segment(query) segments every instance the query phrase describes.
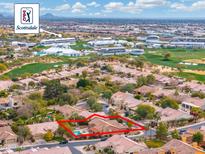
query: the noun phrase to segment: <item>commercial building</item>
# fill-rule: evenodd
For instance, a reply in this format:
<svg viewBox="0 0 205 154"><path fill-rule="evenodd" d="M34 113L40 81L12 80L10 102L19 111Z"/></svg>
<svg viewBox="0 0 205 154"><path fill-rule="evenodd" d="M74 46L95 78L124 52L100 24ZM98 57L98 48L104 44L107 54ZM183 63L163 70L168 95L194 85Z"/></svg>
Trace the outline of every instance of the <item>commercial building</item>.
<svg viewBox="0 0 205 154"><path fill-rule="evenodd" d="M67 47L57 46L58 47L53 47L46 49L41 52L43 55L55 55L64 56L77 57L82 55L83 54L79 51L77 51ZM38 52L33 53L36 55L38 55Z"/></svg>
<svg viewBox="0 0 205 154"><path fill-rule="evenodd" d="M74 38L59 38L57 39L47 39L41 40L40 45L47 46L54 46L58 44L72 44L76 42L76 39Z"/></svg>
<svg viewBox="0 0 205 154"><path fill-rule="evenodd" d="M185 37L180 37L178 38L174 38L174 39L170 41L170 46L173 47L188 48L205 48L205 38L201 38L187 37L183 38Z"/></svg>
<svg viewBox="0 0 205 154"><path fill-rule="evenodd" d="M37 44L36 43L32 43L22 42L14 41L10 44L13 46L24 47L31 48L29 47L33 47Z"/></svg>
<svg viewBox="0 0 205 154"><path fill-rule="evenodd" d="M104 38L102 39L89 41L88 44L93 47L97 47L95 48L100 47L114 46L118 46L127 45L134 46L134 43L126 41L127 40L117 40L110 38Z"/></svg>
<svg viewBox="0 0 205 154"><path fill-rule="evenodd" d="M103 55L116 55L127 54L128 53L124 47L112 47L110 48L103 48L98 51L98 54Z"/></svg>
<svg viewBox="0 0 205 154"><path fill-rule="evenodd" d="M144 49L132 49L128 52L132 55L140 55L144 54Z"/></svg>

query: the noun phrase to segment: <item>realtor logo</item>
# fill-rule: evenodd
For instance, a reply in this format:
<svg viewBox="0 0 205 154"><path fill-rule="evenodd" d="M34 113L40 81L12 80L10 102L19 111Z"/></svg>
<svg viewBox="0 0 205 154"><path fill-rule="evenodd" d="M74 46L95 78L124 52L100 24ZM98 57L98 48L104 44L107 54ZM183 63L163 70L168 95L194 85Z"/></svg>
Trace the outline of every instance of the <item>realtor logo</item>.
<svg viewBox="0 0 205 154"><path fill-rule="evenodd" d="M25 7L21 8L21 23L24 24L32 24L33 22L33 9L30 7Z"/></svg>
<svg viewBox="0 0 205 154"><path fill-rule="evenodd" d="M39 33L40 29L39 20L40 13L39 12L39 4L15 4L14 6L15 8L15 12L14 10L15 16L15 24L14 29L15 33L22 33L26 34L31 33Z"/></svg>

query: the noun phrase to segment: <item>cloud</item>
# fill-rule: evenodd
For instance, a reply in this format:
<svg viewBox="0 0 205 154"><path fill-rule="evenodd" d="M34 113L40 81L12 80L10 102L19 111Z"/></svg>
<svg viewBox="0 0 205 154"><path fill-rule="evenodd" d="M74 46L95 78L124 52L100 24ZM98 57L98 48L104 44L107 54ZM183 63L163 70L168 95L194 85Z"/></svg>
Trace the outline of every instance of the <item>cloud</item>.
<svg viewBox="0 0 205 154"><path fill-rule="evenodd" d="M40 7L40 11L43 12L53 12L51 13L56 12L64 12L70 10L70 8L71 8L69 4L61 4L63 5L59 5L54 8Z"/></svg>
<svg viewBox="0 0 205 154"><path fill-rule="evenodd" d="M115 10L119 10L125 5L121 2L111 2L109 3L104 6L106 10L110 11Z"/></svg>
<svg viewBox="0 0 205 154"><path fill-rule="evenodd" d="M136 4L138 7L143 9L144 8L151 8L161 6L166 4L169 2L166 0L137 0L136 3Z"/></svg>
<svg viewBox="0 0 205 154"><path fill-rule="evenodd" d="M84 6L82 3L79 2L76 2L72 7L72 12L75 13L81 13L82 12L87 8L85 4Z"/></svg>
<svg viewBox="0 0 205 154"><path fill-rule="evenodd" d="M188 12L199 10L205 9L205 0L202 0L195 2L190 5L189 6L184 4L185 3L173 3L170 7L175 10L187 11Z"/></svg>
<svg viewBox="0 0 205 154"><path fill-rule="evenodd" d="M98 2L93 1L92 2L87 4L87 6L94 7L99 7L101 5L97 3Z"/></svg>
<svg viewBox="0 0 205 154"><path fill-rule="evenodd" d="M57 6L53 9L56 11L65 11L70 9L70 5L68 4L62 4L64 5Z"/></svg>
<svg viewBox="0 0 205 154"><path fill-rule="evenodd" d="M172 9L181 10L187 10L188 8L182 3L174 3L170 6Z"/></svg>
<svg viewBox="0 0 205 154"><path fill-rule="evenodd" d="M104 5L105 11L106 12L119 11L129 13L138 13L143 10L143 9L156 7L161 6L168 4L168 1L166 0L136 0L136 2L130 2L127 4L125 4L121 2L109 2L108 4Z"/></svg>
<svg viewBox="0 0 205 154"><path fill-rule="evenodd" d="M12 12L13 10L14 4L12 3L0 3L0 7L2 12L4 11L8 12Z"/></svg>

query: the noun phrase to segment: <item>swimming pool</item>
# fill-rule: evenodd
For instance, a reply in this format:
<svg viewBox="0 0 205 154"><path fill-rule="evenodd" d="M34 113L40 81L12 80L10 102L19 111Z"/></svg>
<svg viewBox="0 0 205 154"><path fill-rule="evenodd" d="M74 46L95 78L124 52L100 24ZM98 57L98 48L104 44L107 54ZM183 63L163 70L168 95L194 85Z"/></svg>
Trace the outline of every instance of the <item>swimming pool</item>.
<svg viewBox="0 0 205 154"><path fill-rule="evenodd" d="M80 135L81 133L81 131L77 130L75 130L74 133L76 135Z"/></svg>
<svg viewBox="0 0 205 154"><path fill-rule="evenodd" d="M34 52L34 55L38 56L42 56L46 55L46 53L42 51L38 51L40 52Z"/></svg>

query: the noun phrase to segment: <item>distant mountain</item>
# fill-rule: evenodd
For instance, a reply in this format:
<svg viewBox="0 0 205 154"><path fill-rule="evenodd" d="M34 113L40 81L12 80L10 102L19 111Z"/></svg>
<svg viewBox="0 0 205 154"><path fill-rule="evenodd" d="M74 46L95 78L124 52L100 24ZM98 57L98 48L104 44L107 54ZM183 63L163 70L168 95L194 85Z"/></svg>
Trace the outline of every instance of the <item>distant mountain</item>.
<svg viewBox="0 0 205 154"><path fill-rule="evenodd" d="M10 19L14 17L10 14L4 14L4 15L0 13L0 19Z"/></svg>
<svg viewBox="0 0 205 154"><path fill-rule="evenodd" d="M0 15L0 19L1 19L5 18L1 13Z"/></svg>
<svg viewBox="0 0 205 154"><path fill-rule="evenodd" d="M41 19L48 20L56 20L63 19L63 17L56 16L51 13L47 13L43 15L42 14Z"/></svg>

